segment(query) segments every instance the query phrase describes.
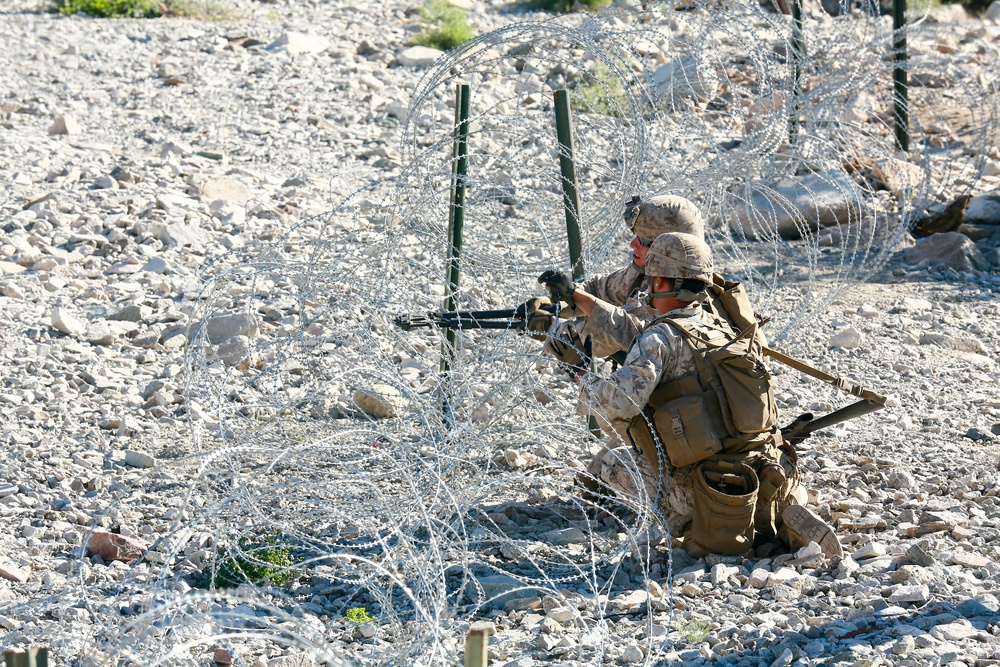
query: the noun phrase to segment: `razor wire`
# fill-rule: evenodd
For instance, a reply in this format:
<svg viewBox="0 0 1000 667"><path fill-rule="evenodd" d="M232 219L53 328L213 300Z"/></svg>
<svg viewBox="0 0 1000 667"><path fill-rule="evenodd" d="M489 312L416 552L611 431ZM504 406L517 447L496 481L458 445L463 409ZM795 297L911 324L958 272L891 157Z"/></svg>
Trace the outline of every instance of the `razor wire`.
<svg viewBox="0 0 1000 667"><path fill-rule="evenodd" d="M445 295L448 201L453 182L454 87L463 82L472 88L466 229L458 303L462 309L509 308L541 292L535 278L543 269L569 267L551 90L565 88L572 93L585 261L590 275L621 267L629 238L619 212L631 195L681 194L701 206L721 272L745 281L778 338L807 334L806 324L852 284L884 265L920 214L972 188L997 125L996 66L986 50L949 53L940 28L918 16L908 25L912 150L901 156L894 145L892 110L892 29L886 18L845 6L836 19L809 5L803 21L803 53L794 54L791 19L750 2L686 3L682 8L617 6L596 15L508 25L446 53L416 87L402 134L403 171L398 177L366 185L323 215L302 222L276 241L239 248L210 270L192 320L185 392L195 451L174 465L191 483L172 530L155 538L156 559L134 564L115 582L99 577L82 552L68 575L78 584L66 595L3 611L35 618L39 606L65 625L64 636L88 638L80 665L191 663L218 646L231 651L238 665L290 651L327 664L434 665L457 661L464 633L475 621L490 620L509 630L540 605L564 607L580 638L545 654L595 664L614 661L628 631L608 621L623 615L639 616L647 664L677 658L671 573L691 561L652 537L663 516L638 479L636 499L587 493L573 479L602 445L576 413L576 386L534 341L515 331L461 330L450 371L441 373L442 330L401 331L392 321L398 313L438 311ZM44 636L51 626L38 618L7 639L11 644ZM531 656L533 649L500 639L494 646L505 654ZM986 63L975 81L961 67L977 57ZM348 611L361 607L378 622L350 622ZM268 573L258 580L247 572L257 565Z"/></svg>

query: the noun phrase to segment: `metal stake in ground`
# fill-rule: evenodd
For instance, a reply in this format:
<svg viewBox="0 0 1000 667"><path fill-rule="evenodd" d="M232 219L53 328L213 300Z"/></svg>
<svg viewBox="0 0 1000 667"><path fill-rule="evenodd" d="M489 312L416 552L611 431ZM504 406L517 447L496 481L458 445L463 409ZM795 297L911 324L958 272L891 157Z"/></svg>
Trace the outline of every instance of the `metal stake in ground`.
<svg viewBox="0 0 1000 667"><path fill-rule="evenodd" d="M908 110L908 80L906 66L907 59L906 26L906 0L893 0L894 58L893 80L894 84L894 113L895 135L897 146L904 152L909 151Z"/></svg>
<svg viewBox="0 0 1000 667"><path fill-rule="evenodd" d="M47 648L32 648L26 651L5 651L4 654L5 667L47 667L48 663L48 655Z"/></svg>
<svg viewBox="0 0 1000 667"><path fill-rule="evenodd" d="M581 235L579 221L580 208L573 151L572 121L570 111L569 95L566 90L554 91L557 136L560 149L559 155L564 197L564 207L571 265L574 279L583 278L585 268L583 263Z"/></svg>
<svg viewBox="0 0 1000 667"><path fill-rule="evenodd" d="M800 113L799 102L801 66L805 56L805 47L803 35L803 21L801 0L791 0L792 28L791 51L792 77L792 95L789 124L789 142L794 143L796 138Z"/></svg>
<svg viewBox="0 0 1000 667"><path fill-rule="evenodd" d="M582 244L579 220L580 205L574 164L572 120L570 109L569 93L565 90L556 90L554 96L557 136L559 147L560 166L564 196L564 205L569 251L573 277L577 281L586 273L582 255ZM600 435L601 431L595 417L591 415L588 419L589 430L595 435ZM594 363L591 359L591 370Z"/></svg>
<svg viewBox="0 0 1000 667"><path fill-rule="evenodd" d="M463 235L468 159L467 137L469 129L470 99L470 85L460 84L456 91L456 113L453 155L453 176L448 225L448 252L446 295L444 306L445 313L455 310L457 305L457 294L460 283L460 259ZM447 420L451 412L451 398L446 375L455 359L457 336L455 329L449 328L446 332L446 341L443 345L440 366L441 373L444 377L443 411Z"/></svg>

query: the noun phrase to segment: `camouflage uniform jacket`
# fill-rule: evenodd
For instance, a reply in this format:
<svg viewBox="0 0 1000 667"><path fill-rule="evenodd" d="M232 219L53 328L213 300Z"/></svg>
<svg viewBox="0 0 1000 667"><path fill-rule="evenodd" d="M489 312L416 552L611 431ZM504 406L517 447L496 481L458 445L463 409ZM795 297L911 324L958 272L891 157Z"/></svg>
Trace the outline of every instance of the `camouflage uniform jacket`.
<svg viewBox="0 0 1000 667"><path fill-rule="evenodd" d="M661 383L677 379L696 372L694 353L691 347L677 330L668 323L661 322L643 331L629 351L624 365L607 378L591 375L581 381L577 411L581 414L594 414L613 422L627 420L639 414L646 405L655 388ZM671 311L670 315L693 318L695 322L704 321L707 316L698 304L692 304L688 307Z"/></svg>
<svg viewBox="0 0 1000 667"><path fill-rule="evenodd" d="M629 350L638 335L647 324L658 316L655 310L647 305L646 291L642 271L631 262L625 267L606 275L594 276L577 287L599 299L597 304L581 330L581 335L590 338L593 357L607 357L617 352ZM573 317L583 314L573 310L564 310L562 317Z"/></svg>

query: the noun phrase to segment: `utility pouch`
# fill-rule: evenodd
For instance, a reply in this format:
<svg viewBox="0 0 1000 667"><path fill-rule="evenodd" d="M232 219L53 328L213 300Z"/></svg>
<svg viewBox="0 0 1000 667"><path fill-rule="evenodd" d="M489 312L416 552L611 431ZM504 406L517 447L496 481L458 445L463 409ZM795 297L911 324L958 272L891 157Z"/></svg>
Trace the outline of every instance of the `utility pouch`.
<svg viewBox="0 0 1000 667"><path fill-rule="evenodd" d="M685 547L692 556L699 557L710 553L741 555L753 548L754 528L754 519L759 483L757 475L747 463L712 460L704 462L693 470L693 518L690 529L684 540Z"/></svg>
<svg viewBox="0 0 1000 667"><path fill-rule="evenodd" d="M653 412L651 420L671 466L675 468L687 467L712 456L722 450L723 445L715 430L703 396L697 394L682 396L666 402ZM640 414L631 422L628 433L633 445L642 451L649 461L658 467L659 452L649 427L647 414Z"/></svg>

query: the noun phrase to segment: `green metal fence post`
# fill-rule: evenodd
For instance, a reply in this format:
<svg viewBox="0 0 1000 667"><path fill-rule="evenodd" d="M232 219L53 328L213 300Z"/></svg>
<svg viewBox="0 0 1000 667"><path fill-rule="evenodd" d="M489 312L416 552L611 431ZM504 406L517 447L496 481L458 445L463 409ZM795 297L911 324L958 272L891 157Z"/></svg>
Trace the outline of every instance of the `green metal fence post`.
<svg viewBox="0 0 1000 667"><path fill-rule="evenodd" d="M468 165L468 149L467 140L469 128L470 100L470 87L466 84L460 84L456 91L456 107L452 169L452 185L449 209L447 261L447 278L444 311L449 312L457 309L457 294L461 279L460 261L463 238L466 191L466 180ZM457 338L457 332L450 327L446 332L446 341L443 345L440 366L443 378L447 383L447 373L455 359ZM445 386L443 397L443 408L446 418L451 412L451 399L449 389Z"/></svg>
<svg viewBox="0 0 1000 667"><path fill-rule="evenodd" d="M585 269L582 256L582 245L579 218L580 205L574 164L572 122L568 92L564 90L554 91L557 136L560 149L559 157L564 197L564 207L571 264L574 279L582 278Z"/></svg>
<svg viewBox="0 0 1000 667"><path fill-rule="evenodd" d="M575 170L572 122L569 95L566 90L556 90L554 96L557 137L560 149L559 155L564 197L564 205L569 251L573 277L575 281L584 277L585 269L582 253L582 241L579 221L580 205ZM602 433L595 416L590 416L588 420L589 429L596 437ZM593 360L590 367L593 369Z"/></svg>
<svg viewBox="0 0 1000 667"><path fill-rule="evenodd" d="M805 55L805 47L803 33L803 21L801 0L791 0L792 30L791 52L792 68L792 84L791 117L789 121L789 141L794 144L797 134L800 114L799 97L801 86L801 65Z"/></svg>
<svg viewBox="0 0 1000 667"><path fill-rule="evenodd" d="M894 86L894 115L895 135L897 146L904 152L909 151L908 108L908 80L906 66L907 58L906 27L906 0L893 0L894 56L893 80Z"/></svg>

